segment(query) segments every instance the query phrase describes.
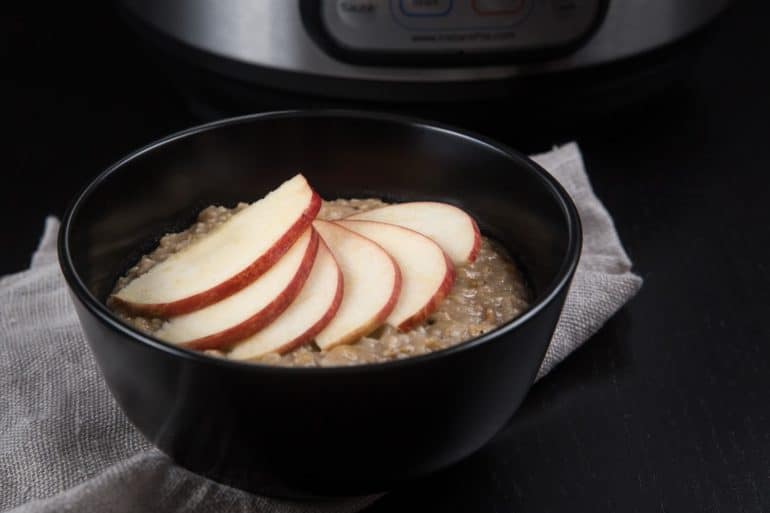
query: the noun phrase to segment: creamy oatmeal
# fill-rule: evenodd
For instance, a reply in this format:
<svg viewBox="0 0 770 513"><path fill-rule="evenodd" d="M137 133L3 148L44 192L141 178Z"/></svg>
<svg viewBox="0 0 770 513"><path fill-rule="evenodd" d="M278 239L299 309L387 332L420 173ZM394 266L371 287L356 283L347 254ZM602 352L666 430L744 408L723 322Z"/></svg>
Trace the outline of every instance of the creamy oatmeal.
<svg viewBox="0 0 770 513"><path fill-rule="evenodd" d="M529 305L529 291L520 272L512 261L498 245L484 236L477 259L471 264L457 267L455 284L449 294L427 320L410 331L402 333L387 325L354 343L335 347L328 351L321 351L311 342L286 354L268 353L255 361L269 364L289 366L336 366L380 362L418 355L449 347L487 332L521 314ZM123 288L132 280L148 271L154 266L206 234L249 204L241 203L232 209L213 205L201 211L196 222L185 231L165 235L155 250L142 257L137 264L118 280L113 293ZM335 220L356 213L388 205L379 199L340 199L323 203L318 219ZM132 316L109 301L110 306L120 318L141 331L151 334L160 329L165 319ZM207 351L212 356L227 357L227 352Z"/></svg>

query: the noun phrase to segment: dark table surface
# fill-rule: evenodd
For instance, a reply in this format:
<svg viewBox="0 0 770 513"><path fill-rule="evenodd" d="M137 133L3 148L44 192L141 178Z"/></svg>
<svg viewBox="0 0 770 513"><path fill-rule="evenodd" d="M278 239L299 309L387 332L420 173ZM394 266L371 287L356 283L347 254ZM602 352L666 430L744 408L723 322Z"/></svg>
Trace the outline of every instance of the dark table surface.
<svg viewBox="0 0 770 513"><path fill-rule="evenodd" d="M580 142L596 190L613 215L625 245L646 283L639 295L583 347L533 388L521 409L508 427L480 452L451 469L388 494L371 508L372 513L410 509L436 511L528 511L751 512L770 511L770 242L770 32L766 27L770 6L767 2L737 3L711 32L688 81L666 94L616 114L552 127L554 131L534 135L507 127L500 116L458 122L528 152L572 139ZM3 124L0 211L5 244L0 252L0 275L26 268L47 214L60 215L77 190L91 177L125 153L164 134L199 122L162 66L152 63L109 9L99 7L98 18L70 3L45 11L31 4L6 9L1 19Z"/></svg>

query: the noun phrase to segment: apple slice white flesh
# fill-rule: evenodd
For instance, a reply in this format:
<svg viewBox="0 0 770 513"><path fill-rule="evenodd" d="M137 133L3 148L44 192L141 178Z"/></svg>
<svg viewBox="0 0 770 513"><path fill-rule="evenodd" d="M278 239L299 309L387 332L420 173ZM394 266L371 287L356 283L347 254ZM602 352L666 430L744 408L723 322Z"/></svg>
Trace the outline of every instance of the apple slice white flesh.
<svg viewBox="0 0 770 513"><path fill-rule="evenodd" d="M413 230L396 225L372 221L340 220L338 224L374 241L392 256L400 268L402 279L402 289L395 307L385 321L403 331L407 331L427 318L450 291L455 279L454 266L440 246L427 237Z"/></svg>
<svg viewBox="0 0 770 513"><path fill-rule="evenodd" d="M171 318L154 334L160 339L189 348L201 350L225 348L240 340L247 338L266 326L279 316L299 294L312 268L318 250L319 236L311 227L307 229L280 259L266 272L246 287L218 302L190 313Z"/></svg>
<svg viewBox="0 0 770 513"><path fill-rule="evenodd" d="M401 275L398 267L390 255L376 243L356 233L331 222L317 220L312 224L329 247L340 267L344 281L344 290L341 304L336 314L325 328L315 336L316 343L322 350L327 350L337 345L352 342L378 328L393 310L401 290Z"/></svg>
<svg viewBox="0 0 770 513"><path fill-rule="evenodd" d="M456 265L460 265L473 262L478 255L481 239L478 227L474 219L461 209L449 204L438 202L408 202L383 207L355 214L346 218L350 220L365 220L383 222L397 225L414 230L430 238L439 245Z"/></svg>
<svg viewBox="0 0 770 513"><path fill-rule="evenodd" d="M284 353L292 350L313 339L332 320L338 309L343 297L343 275L332 254L325 243L321 240L313 267L300 293L284 312L271 323L250 337L238 343L227 356L239 360L250 360L271 352Z"/></svg>
<svg viewBox="0 0 770 513"><path fill-rule="evenodd" d="M297 240L309 226L320 208L321 200L302 175L296 175L263 198L250 205L204 237L165 260L134 280L112 297L115 302L134 313L148 316L167 317L191 312L214 303L246 287L270 268Z"/></svg>

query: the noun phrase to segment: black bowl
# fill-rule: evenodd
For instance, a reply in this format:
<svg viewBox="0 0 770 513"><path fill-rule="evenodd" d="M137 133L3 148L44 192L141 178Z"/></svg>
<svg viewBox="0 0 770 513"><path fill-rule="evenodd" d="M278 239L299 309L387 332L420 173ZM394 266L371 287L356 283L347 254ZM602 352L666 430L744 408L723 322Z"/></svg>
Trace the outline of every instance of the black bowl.
<svg viewBox="0 0 770 513"><path fill-rule="evenodd" d="M107 384L128 418L144 436L183 467L236 487L265 494L294 497L352 495L386 490L400 482L425 475L455 463L480 448L508 422L532 384L557 322L580 253L581 231L575 207L559 184L530 159L482 138L444 127L389 115L335 111L264 113L221 121L174 134L133 153L105 171L80 194L64 218L59 240L59 259L89 343ZM281 368L212 358L165 343L131 329L113 316L103 303L116 278L141 254L151 249L163 233L187 226L202 206L255 200L300 170L324 198L378 196L397 201L423 199L447 201L463 207L477 219L483 232L501 242L524 267L537 301L522 316L481 337L435 353L387 363L337 368Z"/></svg>

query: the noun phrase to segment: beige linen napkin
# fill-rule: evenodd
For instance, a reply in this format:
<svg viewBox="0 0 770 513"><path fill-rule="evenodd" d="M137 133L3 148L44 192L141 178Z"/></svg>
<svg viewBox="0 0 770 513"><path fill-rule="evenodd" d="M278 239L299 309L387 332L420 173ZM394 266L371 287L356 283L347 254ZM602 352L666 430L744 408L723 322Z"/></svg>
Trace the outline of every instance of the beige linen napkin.
<svg viewBox="0 0 770 513"><path fill-rule="evenodd" d="M29 270L0 278L0 510L18 513L64 512L132 513L142 511L167 512L353 512L364 508L377 497L317 502L291 502L252 495L204 479L177 466L148 444L124 417L105 386L88 349L70 300L56 260L57 219L47 218L45 230ZM641 286L641 278L631 273L631 263L622 246L607 211L592 192L577 145L570 144L534 158L565 186L577 204L584 227L583 253L559 323L538 377L545 374L601 327Z"/></svg>

